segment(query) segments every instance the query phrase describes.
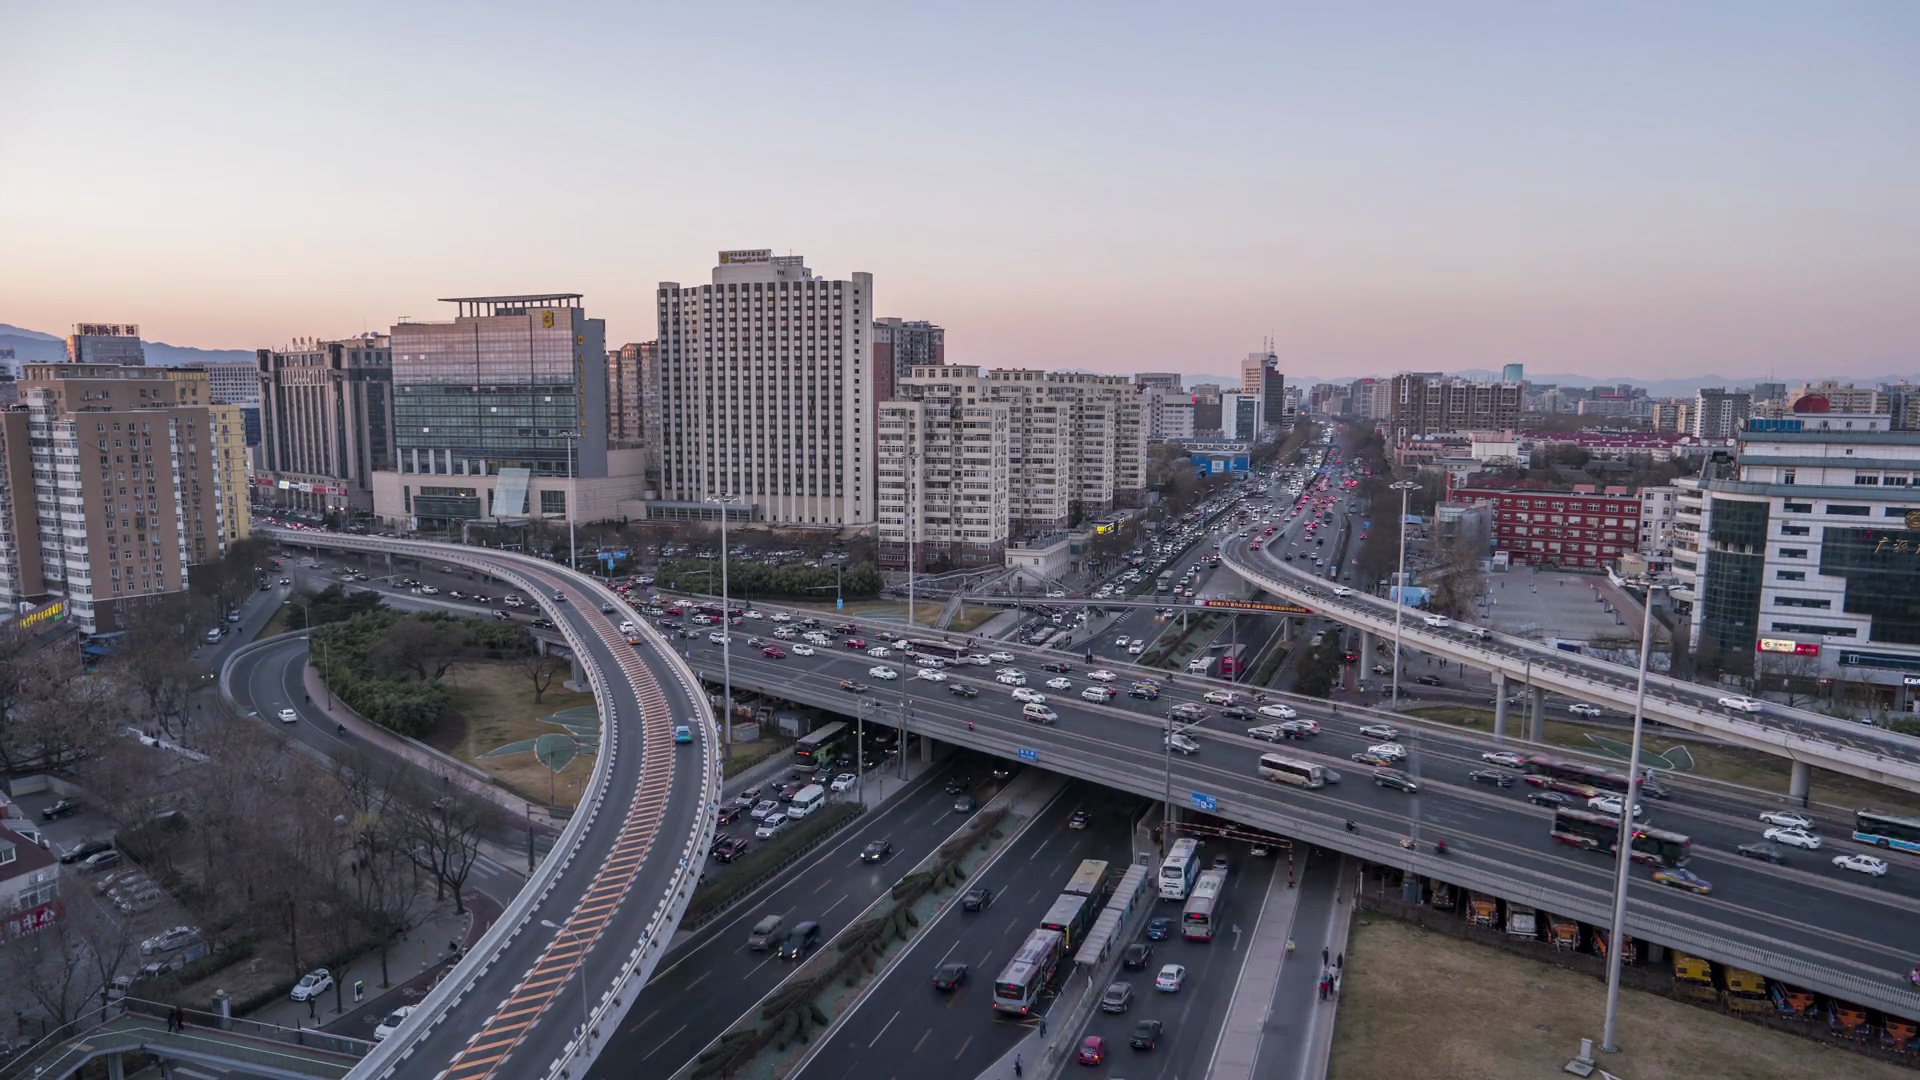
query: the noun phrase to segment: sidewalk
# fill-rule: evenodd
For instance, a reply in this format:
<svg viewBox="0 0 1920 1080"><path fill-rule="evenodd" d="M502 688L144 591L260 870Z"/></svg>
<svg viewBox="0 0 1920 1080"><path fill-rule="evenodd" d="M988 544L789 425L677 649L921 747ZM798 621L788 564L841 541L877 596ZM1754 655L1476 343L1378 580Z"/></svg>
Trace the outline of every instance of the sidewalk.
<svg viewBox="0 0 1920 1080"><path fill-rule="evenodd" d="M1317 864L1311 883L1303 883L1293 934L1297 947L1291 962L1282 968L1273 993L1262 1040L1251 1076L1316 1079L1325 1073L1337 1009L1337 980L1343 968L1344 943L1354 901L1352 870L1340 856L1321 851L1311 861ZM1333 976L1334 988L1324 1000L1318 994L1322 977ZM1320 949L1331 961L1323 968Z"/></svg>
<svg viewBox="0 0 1920 1080"><path fill-rule="evenodd" d="M1288 944L1294 937L1294 924L1301 896L1319 882L1325 872L1311 873L1311 866L1300 871L1298 887L1288 888L1276 874L1247 943L1248 952L1213 1051L1207 1076L1221 1080L1250 1080L1255 1074L1268 1024L1277 999L1283 967L1289 958Z"/></svg>

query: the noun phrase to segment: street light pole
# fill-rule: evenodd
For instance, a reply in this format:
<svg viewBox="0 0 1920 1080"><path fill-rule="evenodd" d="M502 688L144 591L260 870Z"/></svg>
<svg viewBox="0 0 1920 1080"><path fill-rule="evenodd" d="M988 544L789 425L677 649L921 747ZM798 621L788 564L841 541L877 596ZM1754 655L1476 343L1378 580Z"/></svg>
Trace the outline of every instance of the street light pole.
<svg viewBox="0 0 1920 1080"><path fill-rule="evenodd" d="M573 929L555 923L548 919L540 919L541 925L557 930L566 938L582 946L582 953L579 966L582 991L582 1021L580 1028L579 1046L583 1051L590 1028L590 1008L585 948L586 944Z"/></svg>
<svg viewBox="0 0 1920 1080"><path fill-rule="evenodd" d="M1163 770L1164 782L1163 821L1160 837L1160 854L1164 857L1169 846L1172 813L1171 796L1171 740L1173 732L1172 713L1169 709L1163 751Z"/></svg>
<svg viewBox="0 0 1920 1080"><path fill-rule="evenodd" d="M1623 960L1623 940L1637 792L1640 785L1640 757L1644 726L1644 702L1646 693L1650 650L1651 614L1655 592L1667 588L1664 584L1650 583L1645 603L1630 754L1627 771L1628 783L1623 799L1619 830L1614 903L1608 949L1607 996L1601 1050L1611 1053L1619 1051L1615 1043L1620 974Z"/></svg>
<svg viewBox="0 0 1920 1080"><path fill-rule="evenodd" d="M1402 627L1406 595L1405 565L1406 561L1406 523L1409 492L1420 485L1410 481L1400 481L1390 485L1390 489L1400 491L1402 503L1398 520L1399 536L1398 570L1394 593L1395 605L1394 644L1394 656L1390 706L1390 710L1397 711L1400 686L1400 677L1402 646Z"/></svg>
<svg viewBox="0 0 1920 1080"><path fill-rule="evenodd" d="M721 551L723 692L723 761L730 766L732 758L731 724L733 715L733 703L731 689L730 647L733 624L730 607L728 580L728 568L729 552L727 535L728 504L732 498L729 494L703 500L718 504L720 508L721 536Z"/></svg>
<svg viewBox="0 0 1920 1080"><path fill-rule="evenodd" d="M908 468L905 475L907 486L905 519L903 523L903 533L906 539L907 553L909 632L913 631L917 625L915 621L915 571L914 528L917 504L917 464L919 455L917 450L910 450L907 454Z"/></svg>
<svg viewBox="0 0 1920 1080"><path fill-rule="evenodd" d="M577 551L575 523L578 515L575 461L575 449L579 436L579 432L571 430L565 433L568 450L568 487L567 516L569 531L569 570L577 570Z"/></svg>

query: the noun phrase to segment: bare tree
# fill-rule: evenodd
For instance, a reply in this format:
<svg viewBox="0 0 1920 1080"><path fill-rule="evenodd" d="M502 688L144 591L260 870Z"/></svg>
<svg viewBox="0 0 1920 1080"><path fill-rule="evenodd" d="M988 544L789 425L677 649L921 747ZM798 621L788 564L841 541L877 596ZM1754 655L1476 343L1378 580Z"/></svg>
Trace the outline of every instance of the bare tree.
<svg viewBox="0 0 1920 1080"><path fill-rule="evenodd" d="M533 684L534 704L540 704L546 691L560 672L570 670L570 663L553 652L541 653L536 651L524 655L516 661L517 670Z"/></svg>
<svg viewBox="0 0 1920 1080"><path fill-rule="evenodd" d="M1780 694L1785 705L1795 707L1812 699L1819 686L1817 679L1821 670L1819 657L1799 654L1762 653L1755 656L1754 692L1772 692Z"/></svg>
<svg viewBox="0 0 1920 1080"><path fill-rule="evenodd" d="M1443 544L1431 605L1436 612L1463 619L1471 617L1485 589L1484 575L1480 565L1478 553L1456 539Z"/></svg>
<svg viewBox="0 0 1920 1080"><path fill-rule="evenodd" d="M8 986L34 1004L47 1018L51 1028L70 1023L85 1012L96 989L84 945L74 923L63 917L38 931L11 937L0 933L0 986Z"/></svg>
<svg viewBox="0 0 1920 1080"><path fill-rule="evenodd" d="M465 628L455 620L406 617L394 622L375 649L375 659L390 671L410 671L424 682L436 682L455 664L466 656Z"/></svg>
<svg viewBox="0 0 1920 1080"><path fill-rule="evenodd" d="M382 986L392 985L388 962L392 943L419 925L432 910L426 898L426 873L411 851L408 816L395 800L406 781L405 767L388 758L356 752L340 759L335 771L351 815L348 830L352 880L349 887L361 921L376 937L381 952Z"/></svg>
<svg viewBox="0 0 1920 1080"><path fill-rule="evenodd" d="M108 1004L108 991L115 976L121 973L122 966L139 955L139 933L130 920L109 909L104 902L85 896L69 899L62 916L77 939L83 962L87 968L83 977L94 986L102 1008Z"/></svg>
<svg viewBox="0 0 1920 1080"><path fill-rule="evenodd" d="M155 723L168 737L174 737L176 723L182 736L186 732L188 700L198 681L192 653L194 626L185 598L177 597L135 608L126 622L125 646L116 666L121 674L142 697L148 714L144 719Z"/></svg>
<svg viewBox="0 0 1920 1080"><path fill-rule="evenodd" d="M392 801L407 817L409 852L436 880L436 899L451 891L457 913L465 914L463 889L479 853L479 840L496 819L496 808L451 782L451 777L443 774L426 783L414 782L396 791L399 797Z"/></svg>

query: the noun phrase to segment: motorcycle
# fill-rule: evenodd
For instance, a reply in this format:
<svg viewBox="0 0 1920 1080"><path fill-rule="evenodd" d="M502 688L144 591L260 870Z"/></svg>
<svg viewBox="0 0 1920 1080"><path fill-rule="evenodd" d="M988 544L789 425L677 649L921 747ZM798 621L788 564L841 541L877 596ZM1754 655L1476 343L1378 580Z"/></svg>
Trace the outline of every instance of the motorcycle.
<svg viewBox="0 0 1920 1080"><path fill-rule="evenodd" d="M1436 841L1434 845L1435 854L1443 856L1448 854L1449 850L1447 844L1443 841Z"/></svg>

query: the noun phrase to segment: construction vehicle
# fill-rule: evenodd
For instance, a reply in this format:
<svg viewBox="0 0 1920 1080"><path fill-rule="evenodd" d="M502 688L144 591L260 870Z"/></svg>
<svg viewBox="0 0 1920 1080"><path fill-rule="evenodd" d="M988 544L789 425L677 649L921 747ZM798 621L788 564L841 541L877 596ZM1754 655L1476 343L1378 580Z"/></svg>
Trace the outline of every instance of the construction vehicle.
<svg viewBox="0 0 1920 1080"><path fill-rule="evenodd" d="M1893 1017L1883 1016L1880 1035L1881 1044L1891 1049L1902 1052L1910 1051L1914 1047L1917 1037L1920 1033L1913 1022Z"/></svg>
<svg viewBox="0 0 1920 1080"><path fill-rule="evenodd" d="M1498 920L1497 899L1469 892L1469 923L1474 926L1489 928L1497 926Z"/></svg>
<svg viewBox="0 0 1920 1080"><path fill-rule="evenodd" d="M1568 952L1577 951L1580 939L1579 924L1573 920L1548 914L1550 942L1554 949Z"/></svg>
<svg viewBox="0 0 1920 1080"><path fill-rule="evenodd" d="M1866 1012L1862 1007L1842 1002L1829 998L1827 1004L1827 1008L1830 1028L1836 1033L1851 1038L1864 1040L1870 1037L1872 1032Z"/></svg>
<svg viewBox="0 0 1920 1080"><path fill-rule="evenodd" d="M1538 939L1538 922L1535 910L1528 906L1509 902L1508 907L1506 931L1510 936L1529 939Z"/></svg>
<svg viewBox="0 0 1920 1080"><path fill-rule="evenodd" d="M1777 1013L1784 1018L1803 1020L1812 1020L1815 1016L1815 1001L1811 993L1776 982L1770 982L1769 992Z"/></svg>
<svg viewBox="0 0 1920 1080"><path fill-rule="evenodd" d="M1757 973L1743 969L1727 966L1722 969L1726 989L1723 1003L1730 1011L1750 1013L1771 1012L1777 1011L1775 1003L1769 995L1767 979Z"/></svg>
<svg viewBox="0 0 1920 1080"><path fill-rule="evenodd" d="M1603 959L1607 959L1610 945L1607 936L1607 931L1596 926L1593 930L1594 953ZM1621 961L1624 966L1632 966L1637 958L1637 943L1629 936L1624 939L1621 954Z"/></svg>
<svg viewBox="0 0 1920 1080"><path fill-rule="evenodd" d="M1709 961L1677 951L1673 955L1675 996L1682 999L1708 1001L1717 1000L1719 995L1713 981L1712 967Z"/></svg>
<svg viewBox="0 0 1920 1080"><path fill-rule="evenodd" d="M1432 886L1431 906L1439 910L1453 910L1456 903L1454 888L1445 882L1433 881Z"/></svg>

